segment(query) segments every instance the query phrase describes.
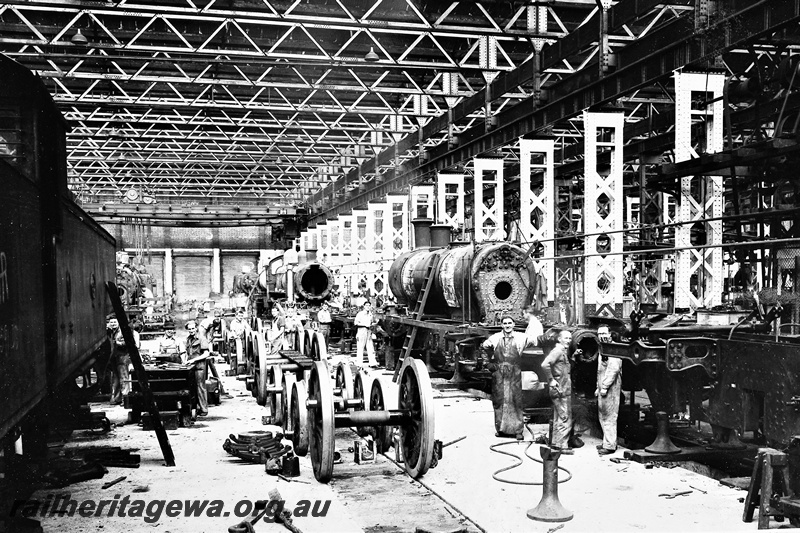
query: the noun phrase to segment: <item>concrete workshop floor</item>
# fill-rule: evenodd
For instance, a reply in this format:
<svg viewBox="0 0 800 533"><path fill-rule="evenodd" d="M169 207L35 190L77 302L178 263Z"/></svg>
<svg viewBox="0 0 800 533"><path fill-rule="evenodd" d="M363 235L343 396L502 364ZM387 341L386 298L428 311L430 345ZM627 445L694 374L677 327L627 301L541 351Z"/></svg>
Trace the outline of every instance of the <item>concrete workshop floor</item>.
<svg viewBox="0 0 800 533"><path fill-rule="evenodd" d="M104 410L117 426L109 435L98 437L76 431L67 447L108 445L139 449L143 461L138 469L110 468L105 478L87 481L58 490L39 490L33 498L68 493L72 499L112 499L117 495L150 500L220 499L229 512L238 500L268 499L269 490L277 488L291 508L300 500L332 500L327 517L295 518L295 525L304 532L365 532L414 531L419 526L431 531L450 531L462 527L469 531L552 531L558 524L534 522L525 513L539 502L541 487L506 484L491 479L494 471L514 463L512 458L488 451L490 445L503 440L495 438L491 401L475 399L460 391L436 391L436 437L444 443L466 435L465 439L444 449L444 459L419 482L413 481L388 457L380 456L375 464L356 465L347 449L356 435L349 429L337 430L337 446L345 461L334 467L334 479L326 486L315 482L309 458L301 458L301 479L309 484L284 481L266 474L263 465L246 464L228 455L221 447L228 434L271 427L260 424L266 408L259 407L241 382L224 377L224 386L232 396L191 427L168 432L178 466L165 468L155 434L125 423L127 410L102 404L92 404L93 410ZM586 444L572 456L562 457L560 464L572 472L573 479L559 486L561 502L576 515L573 520L564 524L562 531L756 531L756 525L741 522L743 491L722 486L718 482L680 468L646 468L636 463L615 464L596 454L597 439L585 438ZM221 532L240 521L231 513L229 517L210 518L162 517L153 524L138 518L42 517L44 532L151 531L179 533ZM541 480L541 466L526 458L524 466L503 474L512 480ZM286 531L280 525L258 523L255 531ZM691 494L668 500L658 494L693 489ZM128 479L103 491L103 483L125 475ZM527 444L516 444L506 448L521 456ZM531 447L530 454L538 458L538 446ZM544 433L546 426L535 426L536 433ZM133 493L136 487L146 487L147 492ZM227 365L217 365L222 373Z"/></svg>

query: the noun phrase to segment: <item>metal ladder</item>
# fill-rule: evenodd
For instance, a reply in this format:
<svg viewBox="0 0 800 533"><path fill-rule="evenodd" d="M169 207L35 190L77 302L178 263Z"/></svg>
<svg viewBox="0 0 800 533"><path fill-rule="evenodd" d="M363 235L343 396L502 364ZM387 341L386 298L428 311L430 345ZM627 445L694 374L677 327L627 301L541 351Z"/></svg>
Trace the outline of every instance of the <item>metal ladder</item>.
<svg viewBox="0 0 800 533"><path fill-rule="evenodd" d="M418 296L412 315L414 320L418 321L422 319L430 290L433 284L434 274L439 262L439 255L437 254L432 256L427 266L424 280L423 287ZM412 325L410 331L406 334L393 377L393 382L397 382L400 369L405 358L410 356L418 331L418 325Z"/></svg>

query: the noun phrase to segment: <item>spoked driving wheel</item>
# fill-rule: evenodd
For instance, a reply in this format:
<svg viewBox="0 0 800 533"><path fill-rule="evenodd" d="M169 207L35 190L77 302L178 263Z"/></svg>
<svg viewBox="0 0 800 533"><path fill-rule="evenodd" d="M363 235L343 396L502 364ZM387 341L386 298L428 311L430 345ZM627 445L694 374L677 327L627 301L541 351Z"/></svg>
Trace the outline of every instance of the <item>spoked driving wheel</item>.
<svg viewBox="0 0 800 533"><path fill-rule="evenodd" d="M365 411L385 411L391 408L388 404L388 397L385 393L384 386L379 378L374 378L371 383L369 396L365 405ZM373 435L377 453L385 453L392 444L392 439L393 427L388 425L382 425L380 426L374 426L369 428L369 432Z"/></svg>
<svg viewBox="0 0 800 533"><path fill-rule="evenodd" d="M404 424L400 426L400 440L404 461L404 467L410 476L416 478L425 474L429 468L432 460L434 444L434 420L433 395L428 372L424 364L418 359L406 358L401 369L398 396L398 409L409 412L409 420Z"/></svg>
<svg viewBox="0 0 800 533"><path fill-rule="evenodd" d="M292 429L292 441L295 453L299 456L304 456L308 455L309 443L308 420L306 404L307 396L305 381L297 381L292 384L292 389L290 405L290 414Z"/></svg>
<svg viewBox="0 0 800 533"><path fill-rule="evenodd" d="M308 383L309 404L307 413L309 436L309 446L314 474L318 482L327 483L331 478L333 469L334 453L334 406L332 389L327 367L324 362L318 361L314 364Z"/></svg>

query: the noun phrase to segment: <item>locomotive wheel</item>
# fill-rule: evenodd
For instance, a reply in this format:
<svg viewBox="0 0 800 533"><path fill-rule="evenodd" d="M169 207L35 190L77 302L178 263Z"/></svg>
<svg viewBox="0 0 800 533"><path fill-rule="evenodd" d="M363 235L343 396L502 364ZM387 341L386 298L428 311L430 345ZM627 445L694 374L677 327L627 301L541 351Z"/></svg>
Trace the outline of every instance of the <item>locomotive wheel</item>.
<svg viewBox="0 0 800 533"><path fill-rule="evenodd" d="M308 383L309 400L315 401L316 405L308 408L307 413L307 419L309 434L309 447L314 475L318 482L326 483L331 479L333 467L335 442L334 437L334 408L332 388L327 368L324 362L318 361L314 364Z"/></svg>
<svg viewBox="0 0 800 533"><path fill-rule="evenodd" d="M353 398L362 400L363 402L362 406L354 409L358 411L365 410L367 403L365 391L371 391L372 382L375 378L371 376L365 370L360 370L355 377L353 389Z"/></svg>
<svg viewBox="0 0 800 533"><path fill-rule="evenodd" d="M353 392L354 398L362 400L362 405L353 409L355 411L362 411L367 409L368 397L372 387L372 383L375 378L369 375L366 371L362 369L357 374L354 381ZM370 428L358 427L356 430L359 436L364 437L370 433Z"/></svg>
<svg viewBox="0 0 800 533"><path fill-rule="evenodd" d="M398 399L399 409L408 411L412 418L407 424L400 426L400 444L404 460L404 467L410 476L417 478L425 474L430 466L433 454L435 426L433 396L429 375L424 363L417 359L411 358L406 358L400 372Z"/></svg>
<svg viewBox="0 0 800 533"><path fill-rule="evenodd" d="M267 354L266 344L261 334L255 334L255 355L257 362L255 381L255 394L258 405L265 406L267 401L267 394L266 390L267 384L267 362L266 358Z"/></svg>
<svg viewBox="0 0 800 533"><path fill-rule="evenodd" d="M293 431L292 420L289 414L291 394L293 386L296 381L295 373L289 372L283 376L282 393L281 395L282 399L281 406L282 426L285 434Z"/></svg>
<svg viewBox="0 0 800 533"><path fill-rule="evenodd" d="M235 353L231 355L236 366L232 366L237 375L240 374L246 373L246 366L244 356L244 340L240 338L235 340Z"/></svg>
<svg viewBox="0 0 800 533"><path fill-rule="evenodd" d="M295 348L300 354L304 356L308 353L306 349L306 339L307 331L301 328L298 328L295 333Z"/></svg>
<svg viewBox="0 0 800 533"><path fill-rule="evenodd" d="M384 387L379 378L373 378L370 388L370 393L365 406L365 411L384 411L392 408L387 403L388 397L384 392ZM373 436L377 453L383 453L387 452L392 443L393 426L387 425L369 427L369 431Z"/></svg>
<svg viewBox="0 0 800 533"><path fill-rule="evenodd" d="M311 358L316 361L324 361L328 359L327 347L325 343L324 336L319 332L315 332L311 341Z"/></svg>
<svg viewBox="0 0 800 533"><path fill-rule="evenodd" d="M304 346L304 350L303 355L307 355L312 353L312 343L316 331L309 329L305 330Z"/></svg>
<svg viewBox="0 0 800 533"><path fill-rule="evenodd" d="M341 392L341 397L345 400L352 399L354 396L353 385L354 387L352 371L348 363L342 362L336 367L335 382L336 386Z"/></svg>
<svg viewBox="0 0 800 533"><path fill-rule="evenodd" d="M295 454L303 457L308 454L309 444L308 418L306 405L307 395L305 381L296 381L291 388L290 415L292 428L293 432L291 438L293 445Z"/></svg>
<svg viewBox="0 0 800 533"><path fill-rule="evenodd" d="M281 425L283 417L283 405L281 392L267 392L267 399L272 418L272 423L276 425ZM268 387L274 389L278 389L282 388L283 380L283 372L280 365L269 365L267 372L267 378Z"/></svg>

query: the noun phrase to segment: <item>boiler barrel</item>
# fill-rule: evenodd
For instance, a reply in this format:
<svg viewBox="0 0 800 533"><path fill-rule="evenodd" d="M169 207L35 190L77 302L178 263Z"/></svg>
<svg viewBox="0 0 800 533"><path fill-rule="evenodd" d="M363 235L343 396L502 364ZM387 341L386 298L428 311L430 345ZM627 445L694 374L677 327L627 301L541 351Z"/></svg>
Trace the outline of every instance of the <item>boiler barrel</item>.
<svg viewBox="0 0 800 533"><path fill-rule="evenodd" d="M492 324L499 323L503 314L511 314L517 317L532 300L535 274L532 262L522 248L508 243L495 243L472 246L458 246L433 250L417 250L403 254L396 259L392 265L389 276L390 287L398 302L412 308L423 287L426 270L433 255L438 254L440 261L435 273L434 282L426 307L427 314L443 314L453 318L471 321L483 321Z"/></svg>
<svg viewBox="0 0 800 533"><path fill-rule="evenodd" d="M310 262L296 267L294 277L295 291L299 298L306 301L321 301L327 299L329 296L334 284L334 277L330 270L324 265L318 262Z"/></svg>

